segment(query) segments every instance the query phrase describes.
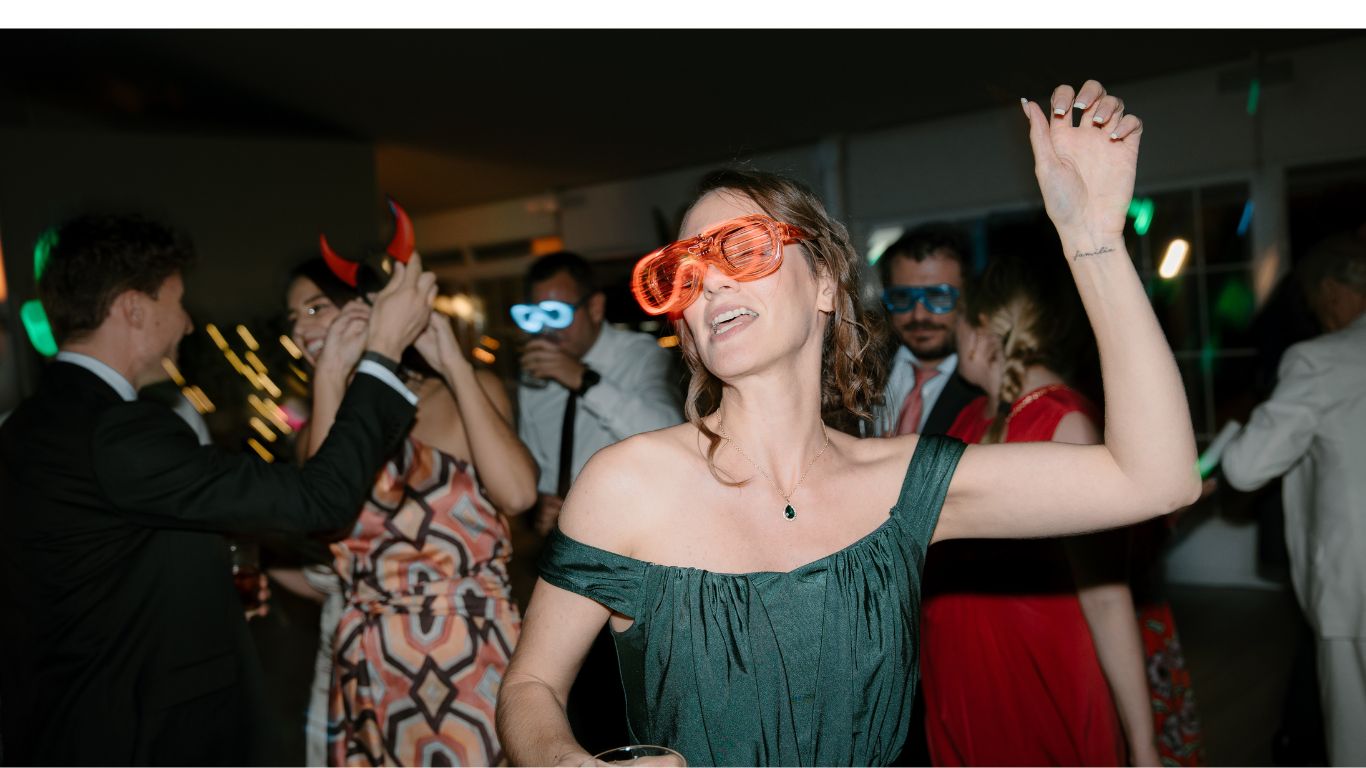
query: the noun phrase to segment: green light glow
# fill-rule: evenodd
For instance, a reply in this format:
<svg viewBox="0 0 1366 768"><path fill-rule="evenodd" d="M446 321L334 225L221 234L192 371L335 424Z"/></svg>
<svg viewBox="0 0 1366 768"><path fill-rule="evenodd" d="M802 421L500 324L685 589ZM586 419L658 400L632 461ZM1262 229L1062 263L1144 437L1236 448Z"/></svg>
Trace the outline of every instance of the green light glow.
<svg viewBox="0 0 1366 768"><path fill-rule="evenodd" d="M1136 200L1137 206L1137 211L1134 215L1134 232L1140 236L1145 236L1149 230L1152 222L1154 211L1154 206L1153 201L1149 198L1143 198L1140 200ZM1135 205L1131 202L1131 211Z"/></svg>
<svg viewBox="0 0 1366 768"><path fill-rule="evenodd" d="M1255 311L1255 298L1249 285L1239 280L1230 280L1224 284L1215 302L1214 309L1215 315L1224 325L1239 330L1247 328L1251 322Z"/></svg>
<svg viewBox="0 0 1366 768"><path fill-rule="evenodd" d="M1213 373L1214 367L1220 348L1220 340L1219 335L1216 331L1210 340L1202 347L1199 361L1201 369L1207 376Z"/></svg>
<svg viewBox="0 0 1366 768"><path fill-rule="evenodd" d="M31 342L39 353L46 357L53 357L59 351L48 320L40 302L36 299L25 302L22 306L20 311L21 319Z"/></svg>
<svg viewBox="0 0 1366 768"><path fill-rule="evenodd" d="M50 258L50 252L57 242L57 234L55 229L49 229L40 236L35 246L34 253L34 266L35 282L40 278Z"/></svg>
<svg viewBox="0 0 1366 768"><path fill-rule="evenodd" d="M1253 78L1250 84L1249 88L1246 111L1250 115L1255 115L1259 105L1261 87L1259 78Z"/></svg>

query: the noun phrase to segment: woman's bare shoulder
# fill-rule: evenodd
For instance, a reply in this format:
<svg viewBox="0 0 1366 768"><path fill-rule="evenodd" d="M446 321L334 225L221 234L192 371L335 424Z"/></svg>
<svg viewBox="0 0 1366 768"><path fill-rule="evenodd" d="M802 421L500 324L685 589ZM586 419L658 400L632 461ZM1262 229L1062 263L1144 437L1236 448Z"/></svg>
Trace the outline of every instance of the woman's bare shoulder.
<svg viewBox="0 0 1366 768"><path fill-rule="evenodd" d="M873 467L885 465L891 467L899 466L903 468L913 454L921 436L915 434L890 437L872 437L862 438L842 433L830 432L832 444L844 455L857 464Z"/></svg>
<svg viewBox="0 0 1366 768"><path fill-rule="evenodd" d="M677 467L682 463L697 460L697 429L690 424L685 424L636 435L599 450L584 467L576 479L565 501L559 522L562 531L570 537L603 549L629 555L636 536L652 528L654 512L651 503L662 494L672 495L679 492Z"/></svg>

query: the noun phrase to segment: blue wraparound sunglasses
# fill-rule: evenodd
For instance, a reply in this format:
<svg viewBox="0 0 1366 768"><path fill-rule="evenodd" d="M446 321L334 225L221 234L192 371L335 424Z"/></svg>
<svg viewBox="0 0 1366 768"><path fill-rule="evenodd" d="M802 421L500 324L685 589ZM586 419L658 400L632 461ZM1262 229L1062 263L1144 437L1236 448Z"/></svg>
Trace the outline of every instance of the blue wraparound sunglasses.
<svg viewBox="0 0 1366 768"><path fill-rule="evenodd" d="M563 329L569 327L573 322L576 309L584 303L583 299L572 305L562 301L549 300L533 304L516 304L511 307L510 313L515 323L524 331L530 334L537 334L547 328L554 329Z"/></svg>
<svg viewBox="0 0 1366 768"><path fill-rule="evenodd" d="M935 314L943 314L953 311L960 296L959 289L947 283L927 286L914 286L896 285L886 288L882 295L882 301L887 310L892 313L903 313L913 310L917 302L922 303L929 312Z"/></svg>

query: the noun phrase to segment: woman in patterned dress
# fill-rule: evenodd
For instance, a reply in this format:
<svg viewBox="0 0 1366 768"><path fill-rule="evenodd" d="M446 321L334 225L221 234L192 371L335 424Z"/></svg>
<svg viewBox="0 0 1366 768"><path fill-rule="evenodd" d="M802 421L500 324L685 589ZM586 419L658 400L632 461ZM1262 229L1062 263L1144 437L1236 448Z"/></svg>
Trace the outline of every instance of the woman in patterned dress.
<svg viewBox="0 0 1366 768"><path fill-rule="evenodd" d="M494 727L494 709L503 673L520 632L520 616L511 598L507 567L512 553L506 516L530 507L535 497L536 466L512 427L510 403L497 377L474 369L460 349L447 319L433 312L426 331L405 357L406 383L418 403L417 422L400 450L382 470L351 532L331 546L345 604L335 630L328 721L328 763L335 765L494 765L505 761ZM314 368L311 421L299 436L306 456L319 449L330 428L361 349L369 307L317 259L297 269L286 293L293 340Z"/></svg>

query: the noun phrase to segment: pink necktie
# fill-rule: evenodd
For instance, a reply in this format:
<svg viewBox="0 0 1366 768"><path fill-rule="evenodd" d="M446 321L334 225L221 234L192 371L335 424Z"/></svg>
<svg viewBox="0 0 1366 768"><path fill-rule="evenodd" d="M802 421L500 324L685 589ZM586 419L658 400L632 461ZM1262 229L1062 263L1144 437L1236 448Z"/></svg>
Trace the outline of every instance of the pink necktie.
<svg viewBox="0 0 1366 768"><path fill-rule="evenodd" d="M915 375L915 383L903 402L895 432L896 436L914 433L918 431L923 408L923 400L922 393L923 385L941 372L937 368L913 367Z"/></svg>

